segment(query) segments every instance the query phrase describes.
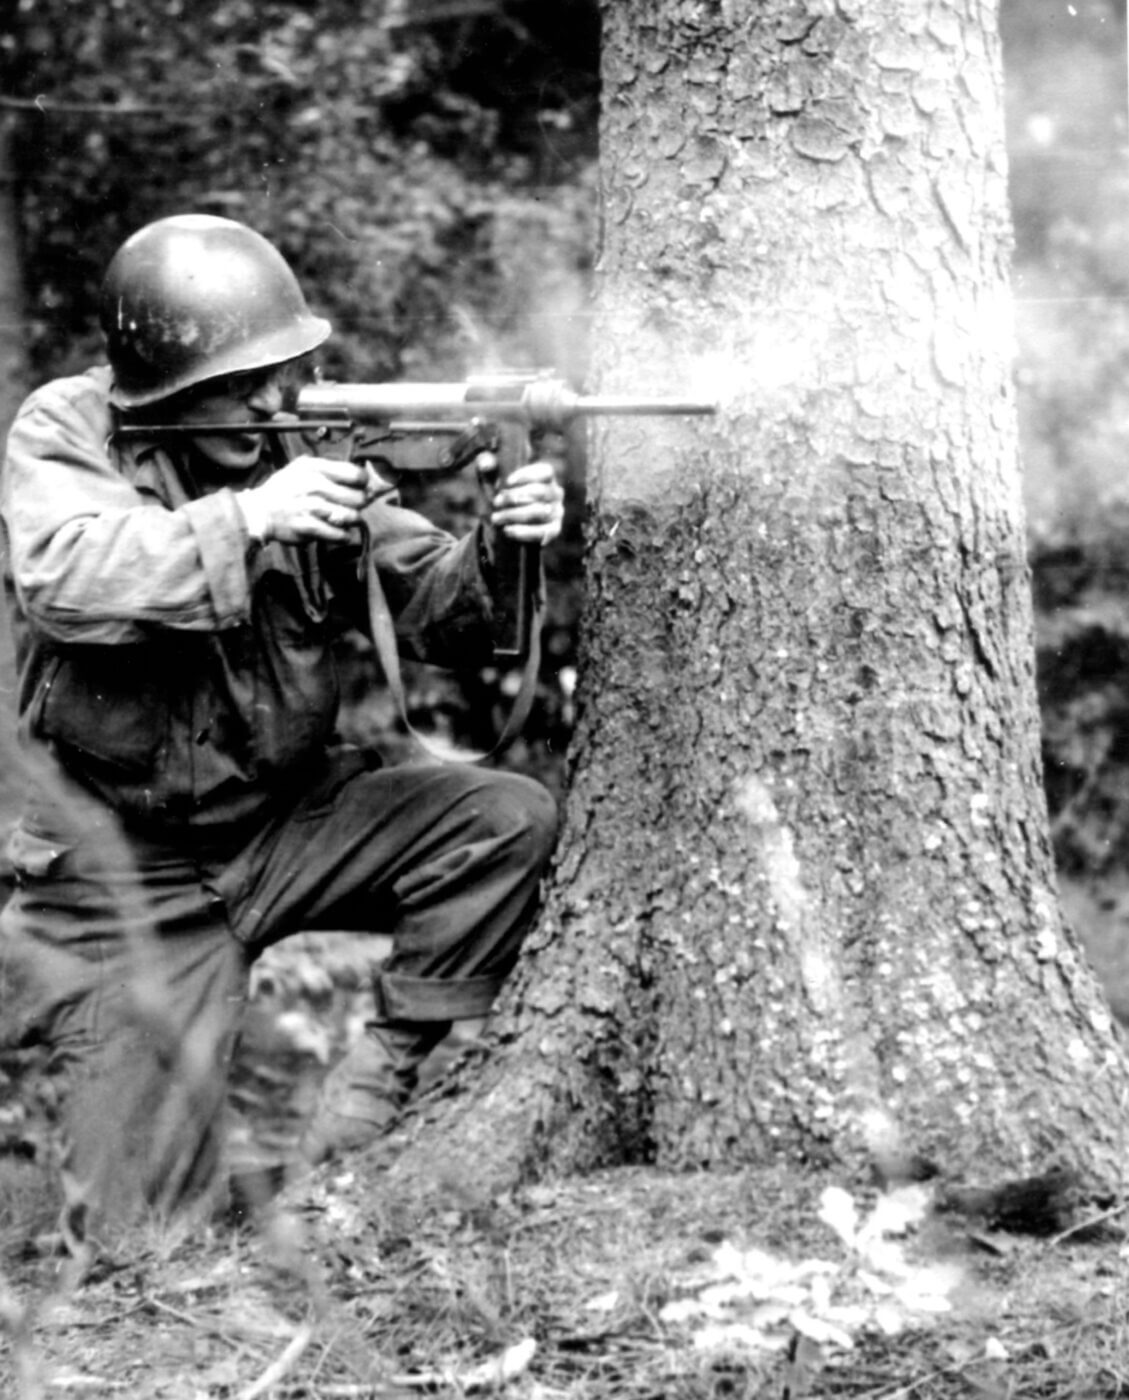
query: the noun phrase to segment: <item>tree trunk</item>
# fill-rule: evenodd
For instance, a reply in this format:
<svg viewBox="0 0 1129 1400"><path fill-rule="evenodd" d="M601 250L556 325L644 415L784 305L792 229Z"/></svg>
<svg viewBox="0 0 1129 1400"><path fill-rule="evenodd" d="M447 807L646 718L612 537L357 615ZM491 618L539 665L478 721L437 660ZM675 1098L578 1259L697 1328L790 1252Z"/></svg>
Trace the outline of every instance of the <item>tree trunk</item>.
<svg viewBox="0 0 1129 1400"><path fill-rule="evenodd" d="M17 408L28 389L28 367L26 351L26 325L23 313L23 279L14 153L18 115L0 113L0 441L5 438Z"/></svg>
<svg viewBox="0 0 1129 1400"><path fill-rule="evenodd" d="M1040 774L1031 615L1010 370L1009 251L999 54L992 7L937 0L610 0L605 4L603 150L605 221L596 343L603 391L714 392L723 406L716 425L609 423L597 441L589 523L588 610L566 820L545 915L499 1017L499 1047L474 1093L445 1114L442 1136L454 1158L488 1164L494 1179L643 1159L674 1168L758 1162L782 1154L808 1163L925 1155L951 1174L1024 1173L1058 1160L1107 1185L1118 1179L1127 1077L1119 1034L1057 907Z"/></svg>
<svg viewBox="0 0 1129 1400"><path fill-rule="evenodd" d="M24 293L14 154L17 116L0 112L0 451L16 411L30 384L26 349L27 331L24 310ZM8 828L17 815L23 796L23 782L15 729L16 667L7 614L0 619L0 851ZM5 859L0 853L0 903L6 894L9 873ZM0 537L0 551L6 546Z"/></svg>

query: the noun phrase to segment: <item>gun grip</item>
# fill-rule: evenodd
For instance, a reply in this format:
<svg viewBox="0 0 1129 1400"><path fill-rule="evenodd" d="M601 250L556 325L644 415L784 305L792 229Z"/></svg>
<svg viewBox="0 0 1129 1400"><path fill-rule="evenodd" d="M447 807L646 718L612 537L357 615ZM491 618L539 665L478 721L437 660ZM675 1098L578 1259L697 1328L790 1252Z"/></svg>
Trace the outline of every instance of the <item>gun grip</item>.
<svg viewBox="0 0 1129 1400"><path fill-rule="evenodd" d="M499 534L494 546L495 600L493 630L493 647L495 658L501 661L524 660L529 654L533 622L540 585L540 546L534 543L515 542Z"/></svg>

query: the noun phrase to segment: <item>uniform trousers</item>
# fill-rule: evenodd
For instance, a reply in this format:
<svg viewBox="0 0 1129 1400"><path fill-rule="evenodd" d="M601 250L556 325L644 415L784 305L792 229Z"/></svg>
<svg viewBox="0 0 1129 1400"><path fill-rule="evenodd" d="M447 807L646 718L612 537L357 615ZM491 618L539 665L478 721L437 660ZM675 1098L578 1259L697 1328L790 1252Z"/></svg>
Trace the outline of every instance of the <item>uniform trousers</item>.
<svg viewBox="0 0 1129 1400"><path fill-rule="evenodd" d="M437 1025L485 1015L516 958L537 904L539 881L555 836L556 806L542 785L523 777L460 764L359 768L348 755L234 846L207 836L157 841L96 817L78 834L41 829L32 818L18 828L9 847L18 887L0 918L0 1014L7 1043L46 1043L61 1102L61 1164L68 1230L81 1236L95 1216L129 1217L148 1207L163 1213L205 1193L217 1174L227 1076L247 995L249 968L261 950L298 931L346 929L391 935L391 953L373 970L374 1021Z"/></svg>

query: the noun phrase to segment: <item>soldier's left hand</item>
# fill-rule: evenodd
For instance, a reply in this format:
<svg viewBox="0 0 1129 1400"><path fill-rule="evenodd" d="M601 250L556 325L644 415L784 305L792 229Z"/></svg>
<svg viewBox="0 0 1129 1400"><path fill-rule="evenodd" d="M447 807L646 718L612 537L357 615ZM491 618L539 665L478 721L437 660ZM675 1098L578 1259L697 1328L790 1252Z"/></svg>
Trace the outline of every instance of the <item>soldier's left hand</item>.
<svg viewBox="0 0 1129 1400"><path fill-rule="evenodd" d="M490 518L491 524L515 541L547 545L560 535L564 514L564 493L558 479L556 466L549 460L538 460L515 469L493 499Z"/></svg>

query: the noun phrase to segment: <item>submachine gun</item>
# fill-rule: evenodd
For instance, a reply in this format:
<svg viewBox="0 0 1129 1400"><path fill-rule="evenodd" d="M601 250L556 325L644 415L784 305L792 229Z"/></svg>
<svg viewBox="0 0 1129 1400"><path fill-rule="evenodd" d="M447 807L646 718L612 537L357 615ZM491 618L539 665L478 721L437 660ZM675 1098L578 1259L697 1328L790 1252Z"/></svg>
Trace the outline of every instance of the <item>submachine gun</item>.
<svg viewBox="0 0 1129 1400"><path fill-rule="evenodd" d="M394 474L407 471L447 473L458 471L488 451L501 459L503 473L520 464L530 442L536 443L546 433L565 433L578 420L604 415L651 416L713 414L714 404L690 400L580 394L548 370L475 376L459 382L341 383L315 382L299 389L294 406L302 428L331 436L342 431L352 434L352 457L370 460ZM495 568L499 582L494 647L498 660L527 656L530 643L532 600L540 570L538 544L516 544L500 537L496 543Z"/></svg>

